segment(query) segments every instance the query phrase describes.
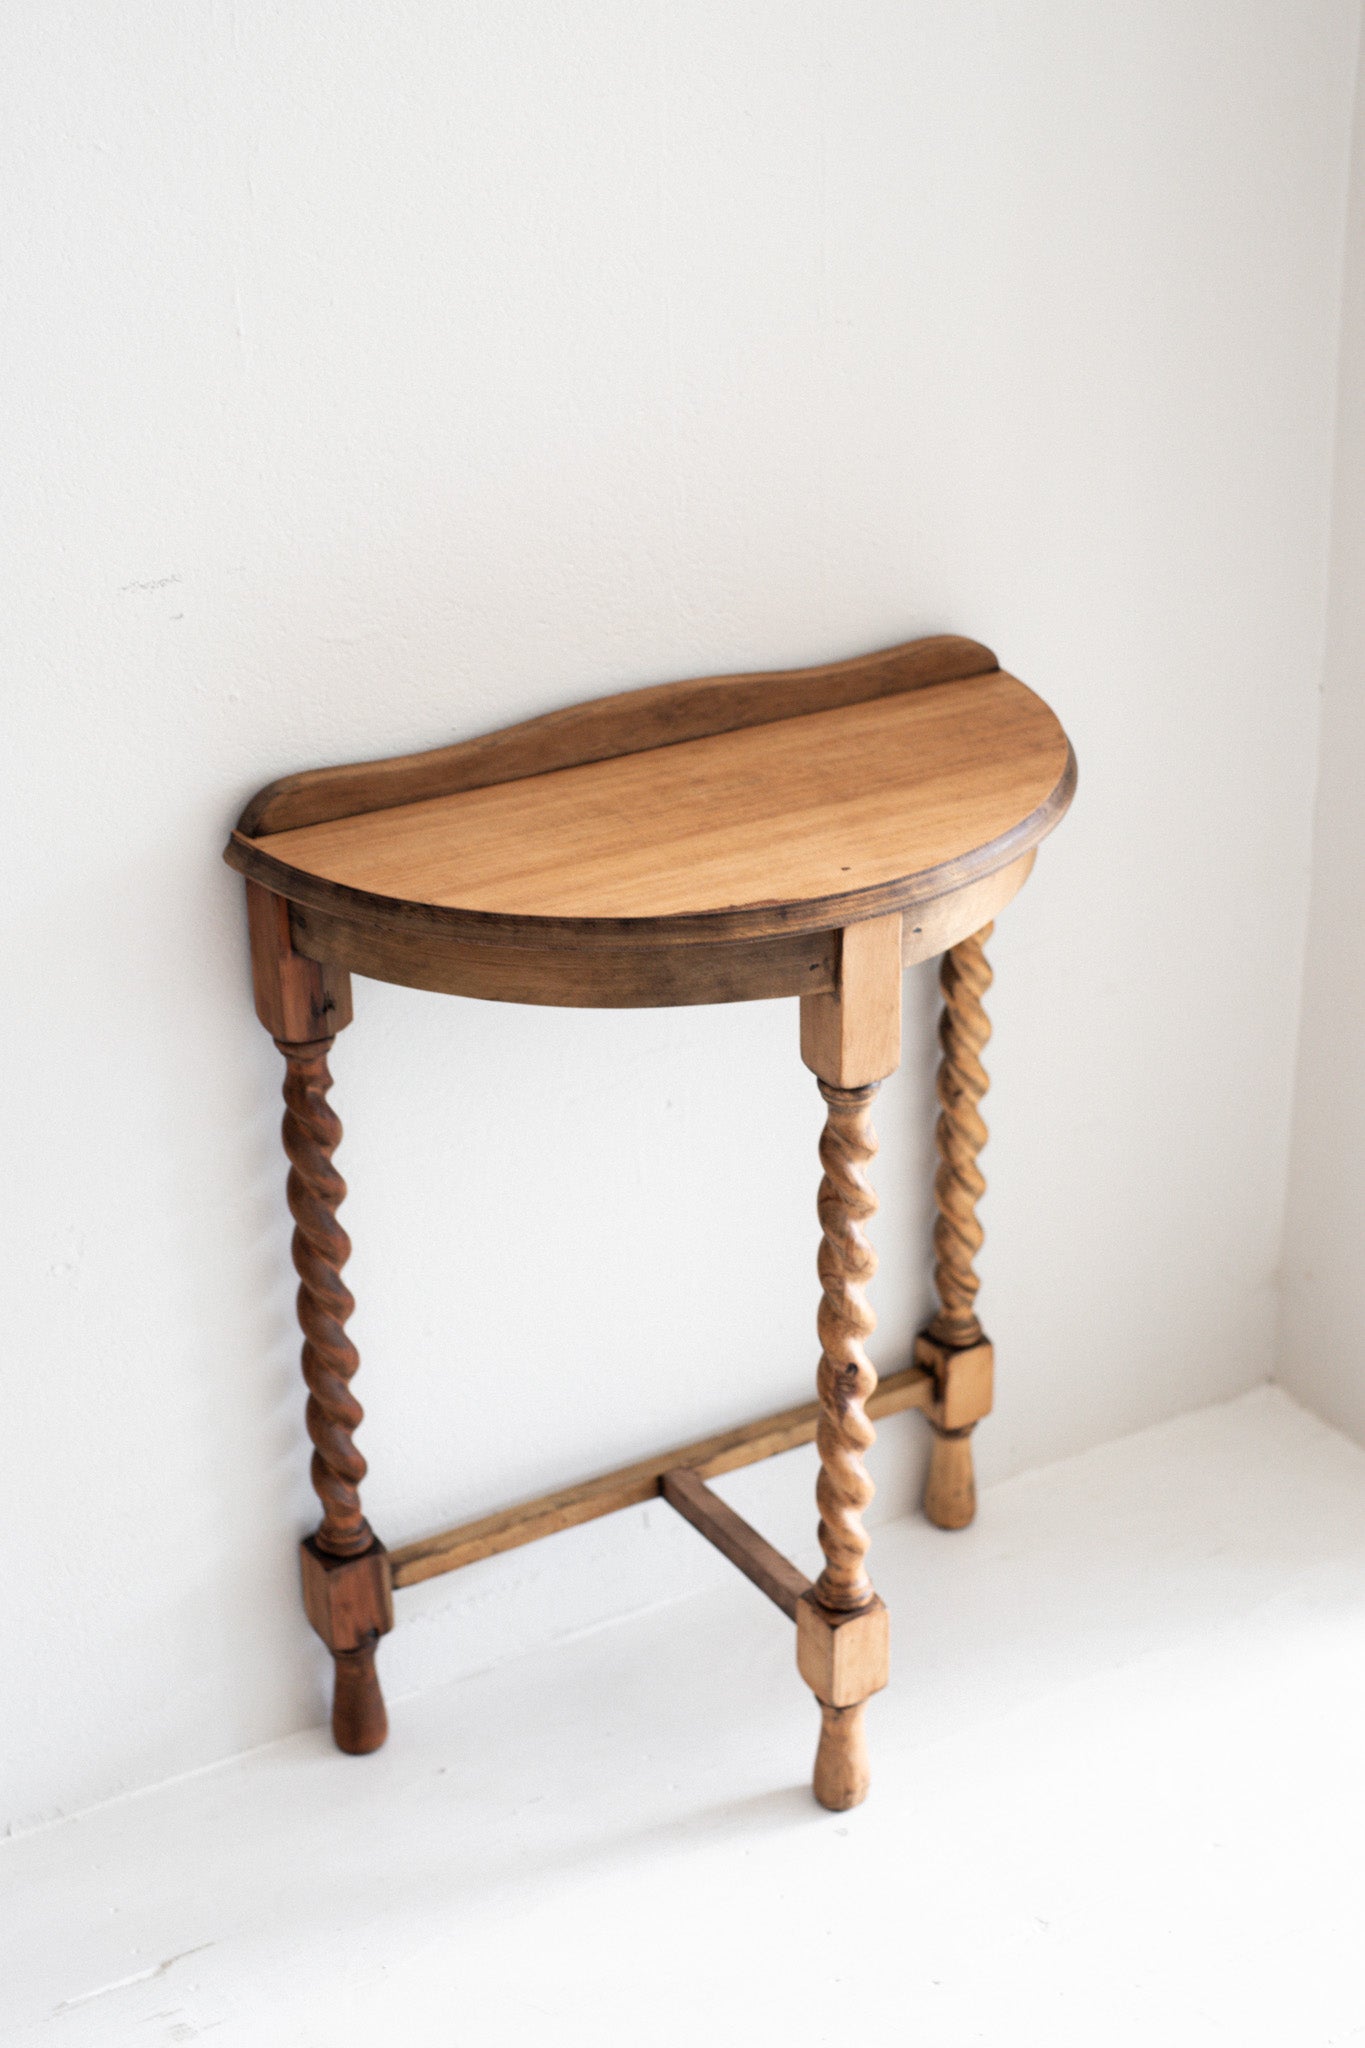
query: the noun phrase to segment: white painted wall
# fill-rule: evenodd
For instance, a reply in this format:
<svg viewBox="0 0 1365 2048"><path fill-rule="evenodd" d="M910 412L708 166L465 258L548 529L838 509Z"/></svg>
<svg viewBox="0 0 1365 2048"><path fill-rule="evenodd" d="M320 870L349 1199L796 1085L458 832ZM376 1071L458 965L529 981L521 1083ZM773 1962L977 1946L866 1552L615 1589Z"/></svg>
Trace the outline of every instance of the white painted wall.
<svg viewBox="0 0 1365 2048"><path fill-rule="evenodd" d="M1306 965L1284 1261L1284 1284L1277 1374L1291 1391L1339 1426L1365 1442L1365 920L1362 916L1362 878L1365 874L1365 378L1365 77L1358 86L1351 174L1339 382L1339 424L1333 511L1327 650L1321 724L1322 742L1313 849L1312 907Z"/></svg>
<svg viewBox="0 0 1365 2048"><path fill-rule="evenodd" d="M347 0L67 9L14 0L0 23L6 232L6 840L4 1467L6 1722L0 1813L21 1824L190 1767L321 1717L325 1660L298 1612L293 1542L310 1521L277 1132L278 1059L250 1012L239 885L217 853L240 800L289 767L445 741L599 691L722 668L814 661L939 628L982 636L1057 705L1079 748L1080 799L998 937L985 1307L1003 1359L1000 1407L979 1448L989 1478L1252 1384L1269 1373L1307 874L1356 0L1089 0L398 6ZM816 1091L797 1061L794 1005L643 1015L536 1013L361 985L336 1068L375 1525L391 1539L801 1395L813 1369ZM697 1582L698 1539L659 1508L567 1536L409 1595L383 1661L391 1694ZM899 1367L925 1305L931 978L913 978L906 1069L884 1093L879 1359ZM804 1453L733 1482L778 1537L810 1549L809 1459ZM912 1497L917 1422L884 1430L882 1506Z"/></svg>

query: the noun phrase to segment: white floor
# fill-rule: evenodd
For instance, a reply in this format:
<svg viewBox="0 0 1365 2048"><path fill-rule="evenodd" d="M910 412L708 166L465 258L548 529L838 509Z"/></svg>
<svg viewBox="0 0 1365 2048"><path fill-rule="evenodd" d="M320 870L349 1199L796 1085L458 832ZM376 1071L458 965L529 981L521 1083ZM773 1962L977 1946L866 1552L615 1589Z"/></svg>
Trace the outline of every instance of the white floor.
<svg viewBox="0 0 1365 2048"><path fill-rule="evenodd" d="M1365 1455L1270 1389L994 1488L973 1531L949 1537L914 1519L878 1528L873 1559L896 1626L893 1687L870 1711L875 1781L869 1804L847 1817L822 1814L805 1791L815 1711L793 1668L790 1625L718 1559L714 1591L396 1706L389 1747L373 1760L345 1760L312 1733L0 1847L0 2042L155 2048L211 2035L220 2048L618 2043L947 2048L1237 2043L1239 2048L1365 2042Z"/></svg>

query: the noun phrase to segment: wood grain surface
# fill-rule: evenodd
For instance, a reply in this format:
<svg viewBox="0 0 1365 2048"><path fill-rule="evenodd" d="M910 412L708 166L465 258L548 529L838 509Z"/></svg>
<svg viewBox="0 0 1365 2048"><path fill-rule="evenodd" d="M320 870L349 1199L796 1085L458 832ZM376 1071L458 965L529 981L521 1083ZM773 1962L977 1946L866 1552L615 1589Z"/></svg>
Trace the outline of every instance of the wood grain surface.
<svg viewBox="0 0 1365 2048"><path fill-rule="evenodd" d="M707 1486L695 1471L685 1467L663 1474L660 1491L666 1500L791 1619L796 1619L799 1600L810 1590L811 1580Z"/></svg>
<svg viewBox="0 0 1365 2048"><path fill-rule="evenodd" d="M258 842L234 838L232 863L295 901L355 915L408 905L441 919L451 936L491 938L519 923L540 943L581 943L585 924L639 939L647 926L672 926L666 937L744 935L849 923L922 896L927 899L1015 860L1050 829L1069 801L1072 770L1067 740L1052 712L1023 684L999 672L268 836Z"/></svg>
<svg viewBox="0 0 1365 2048"><path fill-rule="evenodd" d="M430 930L405 930L304 905L293 905L289 916L294 945L307 959L340 963L351 971L385 981L479 999L565 1007L621 1008L708 1004L804 995L836 987L840 933L826 930L681 946L547 948L471 941ZM939 922L937 904L924 920L934 930Z"/></svg>
<svg viewBox="0 0 1365 2048"><path fill-rule="evenodd" d="M991 649L958 635L935 635L827 664L779 672L752 672L675 681L572 704L519 724L435 749L379 760L306 770L277 779L253 797L237 823L240 833L254 837L636 752L983 673L998 667Z"/></svg>
<svg viewBox="0 0 1365 2048"><path fill-rule="evenodd" d="M836 985L829 993L804 992L800 1008L800 1044L803 1063L822 1080L843 1088L858 1088L888 1077L901 1064L902 964L902 917L895 915L850 926L841 932Z"/></svg>

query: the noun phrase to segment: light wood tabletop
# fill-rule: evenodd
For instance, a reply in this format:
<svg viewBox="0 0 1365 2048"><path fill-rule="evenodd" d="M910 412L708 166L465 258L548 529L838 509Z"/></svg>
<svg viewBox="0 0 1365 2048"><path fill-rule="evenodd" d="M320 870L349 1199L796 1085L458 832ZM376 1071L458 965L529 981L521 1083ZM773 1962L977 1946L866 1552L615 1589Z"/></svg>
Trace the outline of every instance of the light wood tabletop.
<svg viewBox="0 0 1365 2048"><path fill-rule="evenodd" d="M1053 828L1070 802L1076 772L1065 732L1048 706L976 643L944 637L821 669L768 678L719 679L622 694L434 753L287 778L252 801L229 845L228 861L293 903L368 926L526 948L665 945L829 930L947 896L1018 861Z"/></svg>
<svg viewBox="0 0 1365 2048"><path fill-rule="evenodd" d="M738 912L760 913L785 930L830 923L835 914L899 908L920 888L965 880L964 862L983 873L1022 852L1048 829L1067 792L1068 745L1057 719L1024 684L998 672L266 836L254 843L280 865L349 890L432 906L538 920L704 918L721 928Z"/></svg>

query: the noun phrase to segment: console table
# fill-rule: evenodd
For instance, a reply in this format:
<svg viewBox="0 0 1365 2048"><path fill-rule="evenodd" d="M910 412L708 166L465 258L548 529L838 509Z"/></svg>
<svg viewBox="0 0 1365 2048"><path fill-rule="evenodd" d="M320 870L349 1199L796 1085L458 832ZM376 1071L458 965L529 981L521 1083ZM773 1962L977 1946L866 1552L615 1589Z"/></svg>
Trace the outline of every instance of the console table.
<svg viewBox="0 0 1365 2048"><path fill-rule="evenodd" d="M660 1494L795 1621L797 1667L821 1706L814 1795L833 1810L856 1805L868 1790L864 1703L887 1682L888 1618L866 1572L872 1418L918 1407L934 1432L924 1511L943 1528L965 1527L975 1508L970 1432L992 1405L993 1352L975 1313L985 1021L986 938L1073 796L1075 760L1056 716L977 642L941 635L820 668L689 681L608 696L435 751L284 776L248 803L224 856L245 877L256 1011L286 1059L284 1126L313 1477L323 1519L302 1547L304 1607L335 1661L333 1733L343 1751L372 1752L388 1733L374 1657L399 1588ZM821 1147L817 1400L387 1551L361 1512L355 1350L344 1329L354 1302L341 1277L351 1247L336 1215L346 1188L332 1161L342 1130L328 1102L330 1045L351 1018L350 973L424 989L515 1003L619 1008L798 997L801 1055L828 1106ZM938 1306L907 1368L879 1381L864 1347L870 1333L872 1098L899 1062L902 966L942 954L934 1258ZM822 1573L812 1584L708 1487L706 1479L815 1439Z"/></svg>

